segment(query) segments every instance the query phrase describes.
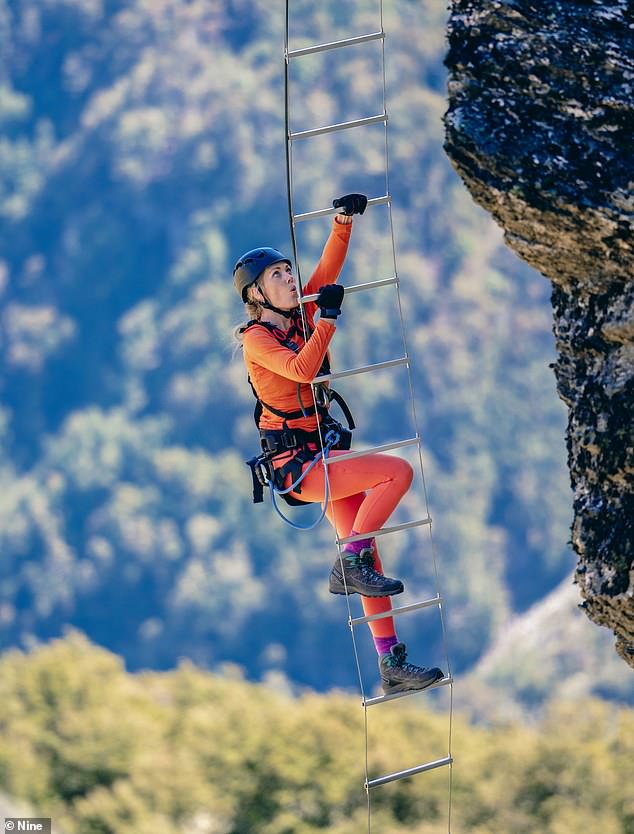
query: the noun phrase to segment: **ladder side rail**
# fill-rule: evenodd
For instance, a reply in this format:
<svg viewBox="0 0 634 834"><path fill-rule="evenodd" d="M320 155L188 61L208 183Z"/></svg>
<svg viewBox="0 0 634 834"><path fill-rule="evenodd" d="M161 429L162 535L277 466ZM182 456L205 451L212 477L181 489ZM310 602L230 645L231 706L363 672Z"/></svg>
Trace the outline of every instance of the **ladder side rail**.
<svg viewBox="0 0 634 834"><path fill-rule="evenodd" d="M285 84L285 115L287 162L287 179L292 239L301 298L303 294L299 272L297 255L296 222L336 213L335 208L295 215L293 209L292 166L292 145L295 140L374 123L383 123L385 139L385 169L386 197L382 200L389 205L389 223L401 329L405 352L404 362L407 366L410 399L417 436L409 441L401 441L395 444L386 444L390 449L414 443L418 444L419 456L427 513L429 518L429 504L424 472L411 369L408 359L407 342L396 262L396 253L389 183L389 162L388 121L385 60L385 38L381 38L381 67L383 79L383 113L379 115L323 127L292 134L290 130L289 105L289 84L288 69L289 63L288 32L289 0L286 1L285 58L286 65ZM415 693L406 692L375 698L366 698L352 621L349 595L346 594L352 640L364 709L365 733L365 764L368 799L368 833L371 827L371 809L369 799L369 788L429 768L434 762L374 780L368 780L368 751L367 706ZM442 611L442 605L438 602L441 620L447 670L447 677L427 688L450 685L449 730L449 754L445 763L451 763L451 728L453 707L452 692L452 680L447 648L446 627ZM440 597L437 562L430 522L429 529L438 597ZM333 458L331 463L369 453L373 450L349 453ZM450 766L449 799L449 832L451 823L451 770ZM380 0L381 31L383 31L383 0ZM368 370L364 369L352 369L352 373ZM328 466L324 466L325 472L328 481ZM314 400L316 386L312 385ZM302 305L302 316L306 317ZM347 376L351 372L340 372Z"/></svg>
<svg viewBox="0 0 634 834"><path fill-rule="evenodd" d="M289 66L289 0L285 0L285 24L284 43L285 65L285 134L287 191L288 207L293 255L297 273L298 287L300 298L304 293L300 273L296 227L297 220L293 206L293 169L291 132L290 127L290 89ZM353 651L362 699L365 699L364 683L354 629L350 629ZM364 768L366 783L369 777L367 711L364 708ZM330 504L334 513L334 506L329 479L328 467L324 466L324 471ZM367 799L367 812L368 834L371 834L371 808L369 791L366 791ZM305 333L309 332L308 322L304 305L299 305ZM313 404L316 414L318 409L318 405L315 385L311 385ZM352 615L350 594L345 595L349 619ZM318 430L322 448L325 444L321 425L318 421ZM336 212L333 208L328 214ZM344 589L346 589L345 578L344 573ZM381 31L383 26L381 21Z"/></svg>
<svg viewBox="0 0 634 834"><path fill-rule="evenodd" d="M445 659L446 679L449 683L449 699L448 758L452 758L453 693L452 677L447 632L447 625L441 603L439 609L443 649ZM436 591L437 596L442 596L439 574L437 556L431 523L428 530L431 549ZM416 406L411 365L408 363L407 372L412 413L416 434L420 436L420 429ZM387 119L384 125L385 153L385 192L390 194L390 179L389 175L390 157L388 124ZM385 50L385 39L381 43L381 62L383 86L383 112L388 114ZM400 288L398 283L396 289L404 351L405 355L409 354ZM419 445L418 455L427 515L430 516L429 498L425 476L421 445ZM388 211L394 273L398 275L393 217L390 203ZM453 768L449 766L448 789L448 832L451 832ZM383 0L380 0L380 28L384 30L383 17Z"/></svg>

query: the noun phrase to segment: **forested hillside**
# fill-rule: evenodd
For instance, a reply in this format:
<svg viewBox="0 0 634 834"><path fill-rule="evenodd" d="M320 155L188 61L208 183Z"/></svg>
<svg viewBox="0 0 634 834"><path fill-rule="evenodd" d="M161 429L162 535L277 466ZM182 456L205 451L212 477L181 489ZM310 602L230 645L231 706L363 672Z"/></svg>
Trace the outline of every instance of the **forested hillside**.
<svg viewBox="0 0 634 834"><path fill-rule="evenodd" d="M53 816L54 830L70 834L117 834L123 830L141 834L178 834L192 830L207 834L309 834L326 830L335 834L352 834L366 828L366 805L363 787L362 716L357 699L339 692L321 696L307 691L296 699L265 685L212 675L185 662L169 673L126 674L118 657L92 645L76 634L24 656L13 652L0 660L0 692L3 708L0 724L0 786L40 815ZM632 710L590 700L552 704L538 727L512 723L487 729L470 727L461 717L455 720L452 829L471 834L568 834L582 830L612 834L633 834L634 814L628 774L634 754L634 715ZM388 834L434 834L447 828L447 770L383 785L373 796L373 829ZM419 762L422 750L446 751L446 726L441 716L421 707L423 696L404 700L384 724L384 739L369 761L371 777L397 769L406 761Z"/></svg>
<svg viewBox="0 0 634 834"><path fill-rule="evenodd" d="M244 314L231 286L231 264L243 250L262 243L288 249L283 110L282 5L266 1L0 0L0 349L2 362L0 428L0 635L4 648L56 635L69 623L123 657L130 667L170 668L184 655L206 666L237 661L255 679L274 669L315 688L355 684L343 604L328 595L325 582L335 551L325 522L313 536L285 528L267 505L252 507L246 459L257 450L251 395L239 355L233 356L231 328ZM389 4L386 21L392 174L398 254L434 528L450 620L451 652L458 672L474 664L511 617L540 599L573 570L567 542L571 501L565 468L564 413L548 366L554 357L547 283L504 247L500 232L471 200L443 155L441 117L445 107L445 10L435 1ZM352 130L332 145L316 143L299 180L302 208L323 208L344 189L375 192L382 162L371 137ZM346 67L331 59L308 63L297 83L311 89L297 116L313 127L370 102L371 53L362 52ZM400 356L396 307L379 295L346 305L335 353L339 367ZM358 416L360 442L381 442L406 436L408 429L399 378L386 376L371 384L339 385ZM297 4L297 45L333 39L333 21L345 35L374 30L377 19L372 3ZM384 278L380 212L357 219L344 283ZM432 572L425 536L412 534L384 547L384 562L420 596L431 588ZM329 226L319 220L303 238L302 274L315 263ZM421 661L438 655L438 645L426 645L424 620L413 638ZM399 520L423 514L412 498ZM373 650L366 639L362 657L373 665Z"/></svg>

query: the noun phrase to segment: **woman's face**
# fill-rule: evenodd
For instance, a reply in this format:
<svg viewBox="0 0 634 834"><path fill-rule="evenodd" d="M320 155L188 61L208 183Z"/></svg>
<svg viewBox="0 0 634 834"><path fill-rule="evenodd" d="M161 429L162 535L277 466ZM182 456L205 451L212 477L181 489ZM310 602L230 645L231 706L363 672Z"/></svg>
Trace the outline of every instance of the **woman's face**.
<svg viewBox="0 0 634 834"><path fill-rule="evenodd" d="M289 310L298 306L298 294L292 269L286 262L278 262L266 268L259 278L257 283L262 288L267 299L272 305L284 310Z"/></svg>

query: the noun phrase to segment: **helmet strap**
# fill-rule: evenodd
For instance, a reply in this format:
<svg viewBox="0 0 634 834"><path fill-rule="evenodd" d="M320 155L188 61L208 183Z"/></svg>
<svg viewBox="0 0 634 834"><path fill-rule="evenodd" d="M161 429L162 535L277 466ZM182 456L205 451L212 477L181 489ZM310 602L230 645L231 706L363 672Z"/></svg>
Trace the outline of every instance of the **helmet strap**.
<svg viewBox="0 0 634 834"><path fill-rule="evenodd" d="M256 285L265 301L260 302L261 306L272 311L280 314L286 318L290 318L292 314L292 310L284 310L276 307L269 302L261 286L257 282Z"/></svg>
<svg viewBox="0 0 634 834"><path fill-rule="evenodd" d="M271 304L267 301L265 301L260 305L265 308L280 314L286 318L290 318L292 314L292 310L285 310L278 308Z"/></svg>

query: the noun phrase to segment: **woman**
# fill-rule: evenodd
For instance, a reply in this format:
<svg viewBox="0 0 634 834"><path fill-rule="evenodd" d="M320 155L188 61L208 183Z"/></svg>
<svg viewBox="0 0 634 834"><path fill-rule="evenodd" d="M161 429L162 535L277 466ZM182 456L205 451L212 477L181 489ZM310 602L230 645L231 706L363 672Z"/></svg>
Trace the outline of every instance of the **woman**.
<svg viewBox="0 0 634 834"><path fill-rule="evenodd" d="M318 264L304 290L305 295L319 293L316 301L303 304L310 333L304 333L297 286L289 258L269 247L251 250L240 258L233 270L235 288L248 309L249 322L236 330L242 345L250 382L258 402L256 417L264 449L275 453L273 461L279 484L288 489L320 453L318 423L327 417L327 395L315 410L310 382L328 367L328 347L334 335L345 289L336 283L345 259L352 227L352 214L364 212L368 200L364 195L348 194L332 203L342 211L334 216L332 229ZM413 470L405 460L385 454L371 454L328 465L330 496L325 513L341 539L381 528L411 485ZM333 594L360 593L366 616L391 610L391 596L403 592L403 583L385 576L374 538L362 538L346 544L330 572L329 589ZM386 694L427 687L444 676L441 669L420 667L407 662L405 645L397 640L393 618L387 617L369 622L378 655L383 690ZM320 458L290 495L296 502L324 502L325 466ZM329 453L329 461L346 452L334 450ZM316 324L314 318L318 308L321 313Z"/></svg>

